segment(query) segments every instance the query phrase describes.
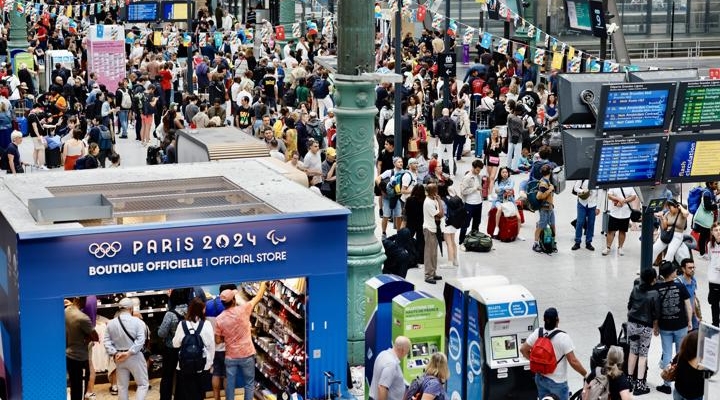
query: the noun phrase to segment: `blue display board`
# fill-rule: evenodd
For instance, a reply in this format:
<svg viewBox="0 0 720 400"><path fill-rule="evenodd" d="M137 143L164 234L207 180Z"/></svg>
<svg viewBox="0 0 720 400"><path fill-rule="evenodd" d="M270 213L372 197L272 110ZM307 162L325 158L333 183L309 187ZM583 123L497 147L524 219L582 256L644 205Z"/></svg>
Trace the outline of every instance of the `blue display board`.
<svg viewBox="0 0 720 400"><path fill-rule="evenodd" d="M602 85L597 127L599 133L604 134L618 133L623 134L652 133L660 133L668 130L677 82L665 82L661 83L635 83Z"/></svg>
<svg viewBox="0 0 720 400"><path fill-rule="evenodd" d="M347 314L347 213L343 210L313 214L265 216L171 223L85 228L69 231L48 231L42 234L4 235L2 248L11 248L7 240L17 240L17 253L9 256L5 268L10 296L15 292L18 303L7 301L8 310L3 311L3 327L10 331L13 359L7 369L13 373L12 399L35 399L66 400L65 340L63 298L101 293L115 293L163 288L214 285L229 282L255 281L303 276L308 278L306 327L307 375L307 398L326 397L323 371L330 371L344 381L347 365L347 320L336 316ZM13 229L4 219L0 219L0 230L12 233ZM323 262L308 262L317 258L321 249ZM317 238L334 238L331 243ZM19 330L13 321L19 316ZM6 282L0 279L0 292ZM10 358L6 347L5 363Z"/></svg>
<svg viewBox="0 0 720 400"><path fill-rule="evenodd" d="M720 80L705 80L707 81L681 82L678 91L677 110L673 123L673 130L678 131L695 131L720 128Z"/></svg>
<svg viewBox="0 0 720 400"><path fill-rule="evenodd" d="M447 381L447 391L452 399L463 399L466 392L467 379L463 372L466 371L466 345L465 340L467 336L467 326L466 319L468 299L459 288L451 287L451 294L445 296L446 303L450 302L450 306L446 315L448 322L447 338L448 342L447 347L448 364L450 371L450 375Z"/></svg>
<svg viewBox="0 0 720 400"><path fill-rule="evenodd" d="M484 389L483 374L483 368L485 361L483 338L484 322L481 324L480 315L480 307L485 307L474 298L470 298L468 308L467 348L467 399L481 399L485 398L483 394Z"/></svg>
<svg viewBox="0 0 720 400"><path fill-rule="evenodd" d="M715 181L720 173L720 134L691 134L687 135L673 135L669 137L668 154L663 175L663 182L671 183Z"/></svg>
<svg viewBox="0 0 720 400"><path fill-rule="evenodd" d="M164 21L172 21L183 22L187 21L188 17L192 18L195 14L194 10L195 6L195 2L177 1L163 1L161 4L161 19Z"/></svg>
<svg viewBox="0 0 720 400"><path fill-rule="evenodd" d="M155 2L131 2L126 6L127 22L154 22L158 20L159 14L159 3Z"/></svg>
<svg viewBox="0 0 720 400"><path fill-rule="evenodd" d="M630 138L620 138L596 139L595 152L591 171L590 182L591 187L614 187L640 185L652 185L660 180L662 169L661 161L664 157L666 146L666 140L664 136L655 135Z"/></svg>

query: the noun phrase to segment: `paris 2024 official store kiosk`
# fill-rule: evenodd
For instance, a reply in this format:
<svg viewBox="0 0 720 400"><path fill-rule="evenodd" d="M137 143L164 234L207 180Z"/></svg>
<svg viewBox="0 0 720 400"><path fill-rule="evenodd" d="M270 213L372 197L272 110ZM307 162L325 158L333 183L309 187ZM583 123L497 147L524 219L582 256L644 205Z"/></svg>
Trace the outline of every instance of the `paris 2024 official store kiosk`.
<svg viewBox="0 0 720 400"><path fill-rule="evenodd" d="M347 369L347 320L339 317L347 313L347 210L270 170L254 159L222 163L207 163L21 175L5 177L0 192L0 367L0 399L67 399L63 298L103 293L140 292L158 288L212 286L228 282L256 281L298 277L307 277L304 349L307 356L305 398L325 398L324 371L344 380Z"/></svg>
<svg viewBox="0 0 720 400"><path fill-rule="evenodd" d="M467 361L467 399L492 400L506 399L509 394L518 399L534 398L537 394L533 375L529 369L529 361L519 353L519 348L538 325L537 304L531 293L522 285L482 287L470 290L470 298L468 306Z"/></svg>

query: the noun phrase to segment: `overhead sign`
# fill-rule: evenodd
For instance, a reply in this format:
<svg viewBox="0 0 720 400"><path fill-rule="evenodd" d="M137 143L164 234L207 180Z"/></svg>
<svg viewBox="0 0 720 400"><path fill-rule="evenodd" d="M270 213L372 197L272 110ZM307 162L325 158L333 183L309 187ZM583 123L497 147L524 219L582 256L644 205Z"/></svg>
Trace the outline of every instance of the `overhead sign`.
<svg viewBox="0 0 720 400"><path fill-rule="evenodd" d="M448 53L442 53L440 57L439 69L440 69L439 73L441 77L445 78L445 79L456 76L456 66L457 58L455 52L450 52Z"/></svg>
<svg viewBox="0 0 720 400"><path fill-rule="evenodd" d="M593 36L602 38L607 37L607 31L606 27L605 14L603 8L603 3L600 1L590 1L589 6L592 22L592 32Z"/></svg>

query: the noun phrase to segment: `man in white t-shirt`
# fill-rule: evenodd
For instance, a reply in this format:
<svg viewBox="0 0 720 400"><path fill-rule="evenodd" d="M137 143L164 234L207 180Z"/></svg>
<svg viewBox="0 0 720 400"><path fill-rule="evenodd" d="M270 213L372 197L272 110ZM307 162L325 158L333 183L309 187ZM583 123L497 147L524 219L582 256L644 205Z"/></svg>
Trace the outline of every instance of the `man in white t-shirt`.
<svg viewBox="0 0 720 400"><path fill-rule="evenodd" d="M410 195L417 183L417 177L418 161L414 158L410 158L408 161L408 169L409 173L404 174L401 179L401 195L400 199L404 205L407 199Z"/></svg>
<svg viewBox="0 0 720 400"><path fill-rule="evenodd" d="M306 168L306 173L308 176L310 182L310 186L315 186L319 188L322 182L322 164L319 143L311 139L308 144L309 150L303 159L303 163Z"/></svg>
<svg viewBox="0 0 720 400"><path fill-rule="evenodd" d="M560 331L553 336L551 340L555 355L558 360L555 370L549 374L536 374L535 381L538 391L538 398L541 399L546 396L553 395L559 400L568 400L569 396L569 388L567 382L567 368L568 364L584 378L587 376L587 372L575 355L573 342L567 333ZM551 307L545 310L543 318L544 322L544 326L535 330L521 346L520 351L525 358L529 360L532 348L538 339L541 330L542 328L544 336L550 336L558 329L559 321L558 313L556 308Z"/></svg>
<svg viewBox="0 0 720 400"><path fill-rule="evenodd" d="M424 268L425 282L431 284L436 284L436 280L442 280L442 276L436 275L437 265L438 231L439 227L436 223L436 219L441 220L444 216L444 211L442 205L442 200L438 194L437 184L431 183L426 186L427 195L423 205L423 222L424 250Z"/></svg>
<svg viewBox="0 0 720 400"><path fill-rule="evenodd" d="M618 231L618 248L617 252L620 257L624 255L623 247L630 222L631 211L630 204L637 199L636 193L632 187L617 188L609 189L607 193L607 210L609 214L606 241L606 248L602 251L602 255L609 255L615 235Z"/></svg>

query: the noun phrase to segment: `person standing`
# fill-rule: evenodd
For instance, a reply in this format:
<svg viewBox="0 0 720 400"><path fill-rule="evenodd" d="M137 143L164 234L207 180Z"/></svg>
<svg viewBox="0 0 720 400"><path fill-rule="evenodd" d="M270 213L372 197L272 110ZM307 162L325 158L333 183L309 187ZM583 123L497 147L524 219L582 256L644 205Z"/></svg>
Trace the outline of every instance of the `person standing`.
<svg viewBox="0 0 720 400"><path fill-rule="evenodd" d="M439 154L441 165L445 166L445 160L449 169L448 173L452 172L454 163L455 163L453 155L453 144L458 130L456 122L450 118L450 112L448 108L442 108L442 116L435 122L433 132L434 136L438 138L440 142L439 147L434 151Z"/></svg>
<svg viewBox="0 0 720 400"><path fill-rule="evenodd" d="M569 365L584 378L587 376L587 372L574 353L574 345L569 335L562 331L554 333L558 329L559 323L559 316L556 308L552 307L545 310L543 317L544 323L543 328L539 328L534 331L521 346L520 351L523 356L529 360L531 351L533 346L537 341L542 330L542 334L547 337L553 335L551 340L555 355L559 359L554 372L547 374L535 374L535 381L538 391L538 398L553 395L559 400L569 400L569 389L567 381L567 367Z"/></svg>
<svg viewBox="0 0 720 400"><path fill-rule="evenodd" d="M28 163L21 161L19 149L18 148L23 140L22 132L16 131L11 132L11 143L9 144L5 154L7 161L3 161L3 164L7 163L7 174L25 173L23 167L29 165Z"/></svg>
<svg viewBox="0 0 720 400"><path fill-rule="evenodd" d="M103 340L104 346L109 356L113 358L116 365L116 371L119 400L129 400L128 391L130 374L132 374L137 386L136 395L136 400L144 400L149 388L147 365L142 351L145 345L146 337L146 327L144 322L139 318L132 316L133 302L130 298L124 298L119 303L119 308L117 316L109 322Z"/></svg>
<svg viewBox="0 0 720 400"><path fill-rule="evenodd" d="M470 171L463 177L461 185L461 194L465 203L465 208L468 214L468 217L464 226L460 229L459 244L463 244L469 225L472 231L477 231L481 222L482 214L482 206L483 198L482 193L483 179L482 172L484 165L481 160L477 159L472 162Z"/></svg>
<svg viewBox="0 0 720 400"><path fill-rule="evenodd" d="M554 201L554 192L555 188L550 179L552 174L553 166L547 163L540 168L540 172L542 176L538 185L537 199L542 202L539 212L539 217L534 234L534 239L533 250L537 252L543 252L540 242L541 234L547 225L552 230L553 242L553 246L555 246L556 229L555 224Z"/></svg>
<svg viewBox="0 0 720 400"><path fill-rule="evenodd" d="M409 353L411 344L409 339L404 336L399 336L395 339L393 347L385 350L378 354L373 367L373 376L369 391L369 400L402 400L405 390L404 378L400 363Z"/></svg>
<svg viewBox="0 0 720 400"><path fill-rule="evenodd" d="M440 221L444 216L442 200L438 194L438 188L436 184L431 183L426 186L427 195L423 205L423 232L425 245L423 258L424 262L424 270L425 282L431 284L436 284L436 280L442 280L442 276L436 275L437 267L437 249L439 244L438 237L442 234L439 231L439 224L435 221Z"/></svg>
<svg viewBox="0 0 720 400"><path fill-rule="evenodd" d="M673 343L676 353L682 340L692 328L692 309L690 303L690 297L684 285L676 281L677 270L672 262L663 262L659 268L660 274L663 278L663 282L657 284L656 288L659 294L660 308L660 315L654 329L655 336L660 335L662 347L661 369L666 368L670 363L673 353ZM665 381L662 385L656 387L657 391L668 394L672 392L669 382Z"/></svg>
<svg viewBox="0 0 720 400"><path fill-rule="evenodd" d="M638 198L635 191L632 187L626 187L622 188L617 188L609 189L607 194L608 204L607 210L609 213L608 229L606 240L606 246L601 255L609 255L616 233L618 234L618 245L617 254L623 257L624 253L623 248L626 236L629 226L631 211L629 204Z"/></svg>
<svg viewBox="0 0 720 400"><path fill-rule="evenodd" d="M673 400L703 400L705 384L704 380L706 376L697 356L698 338L698 331L696 330L687 334L680 345L680 349L676 358L677 367L676 372L675 388L673 394Z"/></svg>
<svg viewBox="0 0 720 400"><path fill-rule="evenodd" d="M577 194L575 237L575 243L571 249L576 251L581 247L583 228L585 231L585 247L591 251L595 250L592 244L594 232L595 219L599 213L597 206L597 190L589 189L589 180L585 179L574 182L573 192Z"/></svg>
<svg viewBox="0 0 720 400"><path fill-rule="evenodd" d="M710 304L712 325L717 327L720 326L720 223L717 222L713 224L711 231L711 238L708 247L708 252L710 259L708 266L707 278L709 283L708 302Z"/></svg>
<svg viewBox="0 0 720 400"><path fill-rule="evenodd" d="M699 319L696 306L697 281L695 277L695 265L693 259L686 258L681 261L679 274L676 280L684 285L690 297L689 300L692 311L691 315L692 321L692 330L698 329L699 325Z"/></svg>
<svg viewBox="0 0 720 400"><path fill-rule="evenodd" d="M178 388L175 394L175 400L201 400L205 398L204 384L205 378L209 377L211 368L213 364L215 352L214 331L211 323L205 320L205 304L200 297L195 297L189 304L187 314L185 320L179 323L179 329L176 330L172 341L173 347L180 348L186 335L198 333L204 346L203 350L203 354L205 358L205 363L202 373L181 371L180 365L176 364L178 369Z"/></svg>
<svg viewBox="0 0 720 400"><path fill-rule="evenodd" d="M170 308L165 314L157 332L159 337L163 340L163 364L160 386L160 400L171 400L175 384L176 372L176 367L178 359L179 346L175 346L173 342L179 322L182 321L187 313L187 299L188 295L186 289L173 289L170 294L169 302Z"/></svg>
<svg viewBox="0 0 720 400"><path fill-rule="evenodd" d="M89 354L88 341L97 341L98 337L97 333L93 328L92 322L88 316L80 310L85 307L86 297L77 297L70 300L65 300L66 365L70 384L70 400L82 400L84 396L83 383L87 386L90 375L89 364Z"/></svg>
<svg viewBox="0 0 720 400"><path fill-rule="evenodd" d="M644 268L641 273L640 279L636 280L628 300L627 327L627 334L629 339L628 370L631 375L631 380L634 384L633 396L648 394L650 390L646 382L647 359L653 333L653 327L657 322L660 312L660 305L657 291L654 287L657 278L657 274L654 268Z"/></svg>
<svg viewBox="0 0 720 400"><path fill-rule="evenodd" d="M244 386L244 400L253 400L254 394L255 372L255 357L256 351L252 339L250 319L254 309L262 299L267 287L266 282L262 282L255 296L250 301L237 305L234 291L227 289L220 293L220 295L224 310L216 319L215 344L225 343L226 348L225 361L226 382L225 393L227 400L234 400L234 395L237 376L239 375L243 378Z"/></svg>
<svg viewBox="0 0 720 400"><path fill-rule="evenodd" d="M518 171L518 162L520 158L523 145L522 145L524 137L528 135L528 131L525 125L524 119L522 118L526 110L522 104L517 104L512 112L507 119L508 145L507 158L507 165L514 172Z"/></svg>

